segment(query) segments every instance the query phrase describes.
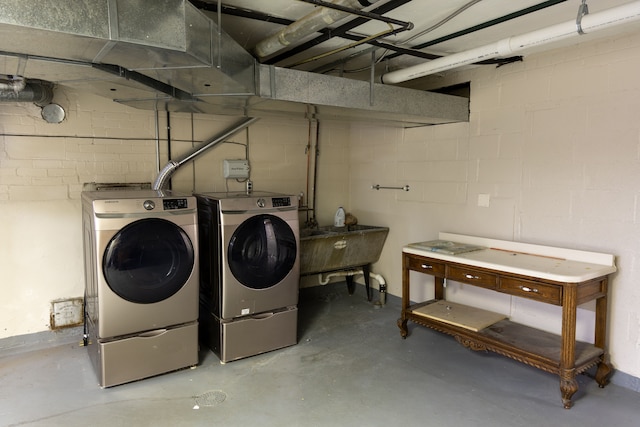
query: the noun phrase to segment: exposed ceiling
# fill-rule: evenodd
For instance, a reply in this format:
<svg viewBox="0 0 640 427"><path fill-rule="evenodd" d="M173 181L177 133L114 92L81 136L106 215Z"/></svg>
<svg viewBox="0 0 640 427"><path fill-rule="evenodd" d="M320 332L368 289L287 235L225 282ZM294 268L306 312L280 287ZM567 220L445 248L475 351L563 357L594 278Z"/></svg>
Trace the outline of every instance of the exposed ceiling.
<svg viewBox="0 0 640 427"><path fill-rule="evenodd" d="M506 66L531 52L629 31L639 31L640 0L331 0L331 5L321 0L84 0L3 0L0 16L0 101L10 100L16 90L16 76L30 80L37 79L96 93L135 108L249 116L292 115L393 122L405 126L445 123L468 120L468 99L424 91L420 83L425 63L431 68L426 75L469 66Z"/></svg>
<svg viewBox="0 0 640 427"><path fill-rule="evenodd" d="M381 0L367 0L359 3L372 3L361 10L412 25L410 30L397 23L389 23L363 17L345 14L344 18L319 31L305 36L276 52L265 57L256 57L261 63L314 72L337 74L360 79L369 79L372 60L376 63L376 76L389 71L429 61L434 58L465 51L554 25L577 20L578 14L596 13L633 2L628 0ZM288 24L298 20L319 9L318 1L306 0L271 0L267 1L245 0L189 0L216 20L220 19L221 27L245 49L256 56L256 45L284 28ZM521 55L544 49L550 49L620 32L639 30L637 24L621 25L606 31L599 31L557 42L546 44L487 62L497 64L519 59ZM353 46L364 39L382 34L391 29L399 31ZM327 0L347 4L351 2L339 0Z"/></svg>

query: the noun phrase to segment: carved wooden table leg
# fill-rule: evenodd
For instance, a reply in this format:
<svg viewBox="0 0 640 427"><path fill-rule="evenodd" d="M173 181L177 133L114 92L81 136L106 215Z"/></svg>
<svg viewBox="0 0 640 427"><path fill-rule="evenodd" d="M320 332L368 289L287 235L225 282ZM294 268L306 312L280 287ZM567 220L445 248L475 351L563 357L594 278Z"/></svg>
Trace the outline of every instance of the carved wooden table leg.
<svg viewBox="0 0 640 427"><path fill-rule="evenodd" d="M575 375L571 375L571 378L561 378L560 383L560 388L562 396L563 405L565 409L570 409L573 404L571 400L572 396L577 392L578 388L578 384L575 379Z"/></svg>
<svg viewBox="0 0 640 427"><path fill-rule="evenodd" d="M602 359L598 366L596 373L595 378L600 388L604 388L609 383L609 379L612 373L613 368L609 361L609 357L606 351L606 339L607 317L607 297L608 279L604 278L601 282L603 296L596 300L596 317L595 340L595 346L602 348L606 352L602 355Z"/></svg>
<svg viewBox="0 0 640 427"><path fill-rule="evenodd" d="M407 325L408 319L407 319L403 316L397 320L397 324L400 329L400 333L402 338L406 338L408 334L408 330Z"/></svg>
<svg viewBox="0 0 640 427"><path fill-rule="evenodd" d="M569 409L572 405L571 399L578 389L578 384L575 378L576 374L575 365L575 351L577 304L577 290L576 286L569 286L564 289L563 295L562 314L562 344L560 358L560 387L564 409Z"/></svg>
<svg viewBox="0 0 640 427"><path fill-rule="evenodd" d="M409 267L410 263L408 254L403 253L402 260L402 298L401 317L398 319L397 324L400 329L400 334L403 339L407 337L408 333L407 322L408 322L407 315L407 311L410 305L410 278Z"/></svg>
<svg viewBox="0 0 640 427"><path fill-rule="evenodd" d="M598 384L600 388L604 388L609 382L610 377L612 373L613 369L611 365L608 361L604 360L597 364L598 367L595 375L595 379Z"/></svg>

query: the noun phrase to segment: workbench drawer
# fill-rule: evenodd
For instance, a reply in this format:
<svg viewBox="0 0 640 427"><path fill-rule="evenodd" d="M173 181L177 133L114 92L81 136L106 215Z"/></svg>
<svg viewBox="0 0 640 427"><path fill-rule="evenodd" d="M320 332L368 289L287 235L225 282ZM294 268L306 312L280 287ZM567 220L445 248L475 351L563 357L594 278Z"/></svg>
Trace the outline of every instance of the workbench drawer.
<svg viewBox="0 0 640 427"><path fill-rule="evenodd" d="M498 290L502 292L525 298L557 305L562 305L562 287L558 285L546 284L518 279L501 277L498 286Z"/></svg>
<svg viewBox="0 0 640 427"><path fill-rule="evenodd" d="M409 257L409 269L412 270L418 271L423 273L440 277L444 277L445 269L444 264L433 261L435 260L414 256Z"/></svg>
<svg viewBox="0 0 640 427"><path fill-rule="evenodd" d="M446 278L455 281L469 284L489 289L495 289L497 285L497 275L481 271L465 268L451 266L447 266Z"/></svg>

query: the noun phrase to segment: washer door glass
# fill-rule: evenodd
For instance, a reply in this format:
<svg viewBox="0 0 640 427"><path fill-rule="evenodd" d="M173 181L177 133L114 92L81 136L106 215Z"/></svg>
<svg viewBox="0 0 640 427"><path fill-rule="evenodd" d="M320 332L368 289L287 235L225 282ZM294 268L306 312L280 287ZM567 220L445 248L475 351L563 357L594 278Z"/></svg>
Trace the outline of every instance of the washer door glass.
<svg viewBox="0 0 640 427"><path fill-rule="evenodd" d="M289 273L295 264L297 253L296 238L290 226L282 219L273 215L263 214L248 219L239 226L231 237L228 249L229 268L236 279L245 286L254 289L263 289L271 287L282 281Z"/></svg>
<svg viewBox="0 0 640 427"><path fill-rule="evenodd" d="M182 228L167 220L152 218L135 221L122 228L111 240L106 247L103 258L103 272L108 285L117 295L131 302L145 304L158 302L166 299L178 292L190 277L194 264L194 248L189 238Z"/></svg>

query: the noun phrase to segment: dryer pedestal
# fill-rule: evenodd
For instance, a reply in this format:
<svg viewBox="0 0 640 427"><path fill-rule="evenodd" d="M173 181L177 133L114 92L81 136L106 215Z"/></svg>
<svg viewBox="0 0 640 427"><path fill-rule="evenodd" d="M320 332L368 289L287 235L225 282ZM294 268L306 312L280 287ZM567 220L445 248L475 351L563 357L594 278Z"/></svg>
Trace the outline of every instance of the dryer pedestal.
<svg viewBox="0 0 640 427"><path fill-rule="evenodd" d="M221 320L210 310L201 305L200 323L201 327L201 340L219 357L221 362L224 363L297 344L297 307L291 307L227 321Z"/></svg>
<svg viewBox="0 0 640 427"><path fill-rule="evenodd" d="M104 341L93 338L88 343L89 353L101 387L109 387L126 383L197 365L198 361L198 321L189 324L152 331L129 337L108 341Z"/></svg>

